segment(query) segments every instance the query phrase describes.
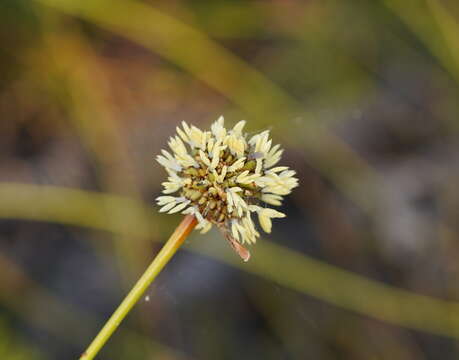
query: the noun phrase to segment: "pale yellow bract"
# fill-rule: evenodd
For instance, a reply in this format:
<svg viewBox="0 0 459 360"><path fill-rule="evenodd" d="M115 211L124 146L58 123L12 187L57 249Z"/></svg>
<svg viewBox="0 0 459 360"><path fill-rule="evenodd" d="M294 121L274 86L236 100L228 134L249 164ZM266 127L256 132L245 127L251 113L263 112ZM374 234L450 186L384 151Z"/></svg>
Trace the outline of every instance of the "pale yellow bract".
<svg viewBox="0 0 459 360"><path fill-rule="evenodd" d="M240 245L246 243L254 243L259 235L250 214L257 213L261 228L267 233L271 232L272 223L271 219L285 217L285 214L264 206L268 205L279 206L284 196L290 193L292 189L298 185L298 179L294 177L295 172L284 166L274 166L280 161L283 150L278 145L272 146L272 141L269 137L269 131L264 131L251 137L242 132L246 121L240 121L229 131L224 126L224 120L221 116L211 127L211 131L203 131L182 121L182 128L177 127L177 135L170 138L169 145L171 153L162 149L162 155L157 155L157 160L166 170L169 176L167 181L163 183L164 195L157 198L157 202L161 207L160 212L190 214L194 215L199 223L197 227L203 233L207 232L213 224L217 225L234 248L244 260L249 260L249 252ZM178 196L168 195L178 192Z"/></svg>

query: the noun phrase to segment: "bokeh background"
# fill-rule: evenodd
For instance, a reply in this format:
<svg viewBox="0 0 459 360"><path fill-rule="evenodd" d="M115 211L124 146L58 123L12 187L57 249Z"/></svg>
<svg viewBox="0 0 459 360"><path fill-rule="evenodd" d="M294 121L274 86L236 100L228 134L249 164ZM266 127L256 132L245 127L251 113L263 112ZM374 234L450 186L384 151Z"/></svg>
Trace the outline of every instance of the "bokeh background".
<svg viewBox="0 0 459 360"><path fill-rule="evenodd" d="M459 3L455 0L260 0L256 1L50 0L0 0L0 358L8 360L76 359L180 221L180 216L159 215L153 201L166 174L154 159L182 119L206 129L222 113L228 126L245 118L250 132L270 129L274 140L286 148L283 162L297 170L301 184L280 209L289 216L276 222L272 234L253 246L251 262L243 264L216 230L204 236L193 234L102 351L98 359L324 359L457 359L459 355L459 246L458 241L459 181Z"/></svg>

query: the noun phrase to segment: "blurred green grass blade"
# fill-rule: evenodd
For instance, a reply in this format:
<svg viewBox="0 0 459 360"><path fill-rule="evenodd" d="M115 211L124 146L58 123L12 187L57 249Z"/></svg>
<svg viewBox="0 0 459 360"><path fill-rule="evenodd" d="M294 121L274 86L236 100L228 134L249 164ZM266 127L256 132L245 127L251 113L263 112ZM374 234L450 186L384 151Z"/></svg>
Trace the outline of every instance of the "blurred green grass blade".
<svg viewBox="0 0 459 360"><path fill-rule="evenodd" d="M211 256L240 269L304 294L310 295L337 306L398 325L459 339L459 303L423 296L380 283L327 264L266 240L261 240L252 251L254 255L249 263L243 263L229 251L224 252L212 246L207 246L201 242L193 242L186 247L203 254ZM135 236L156 236L160 229L151 208L135 201L123 197L55 187L7 183L0 183L0 217L5 218L55 222L63 224L86 227L127 235ZM148 214L151 226L146 225L129 215L131 209ZM121 225L109 219L108 214L118 213ZM107 206L111 206L111 212L106 211Z"/></svg>
<svg viewBox="0 0 459 360"><path fill-rule="evenodd" d="M437 26L441 33L448 47L455 64L455 70L458 76L456 80L459 80L459 25L455 18L448 11L444 6L441 1L435 0L426 0L433 17L436 22Z"/></svg>
<svg viewBox="0 0 459 360"><path fill-rule="evenodd" d="M453 25L454 20L445 10L438 0L417 0L411 1L389 0L383 0L384 5L392 11L426 46L433 56L437 58L441 65L447 70L457 83L459 83L459 50L450 48L454 36L456 38L456 48L457 46L457 26Z"/></svg>
<svg viewBox="0 0 459 360"><path fill-rule="evenodd" d="M89 333L99 327L103 320L98 318L95 314L91 314L80 308L64 302L34 281L15 263L0 253L0 267L2 271L0 275L0 303L24 322L47 332L63 342L76 345L86 344ZM159 358L176 359L191 359L175 349L156 341L154 338L129 329L126 325L120 329L121 341L108 347L106 351L113 356L120 347L132 346L147 352L149 356L155 356ZM47 310L41 311L35 311L41 306ZM55 323L49 319L60 319Z"/></svg>
<svg viewBox="0 0 459 360"><path fill-rule="evenodd" d="M154 219L151 213L147 213L147 209L139 202L126 197L53 186L43 186L9 183L0 183L0 217L5 218L52 222L67 225L72 225L94 229L107 230L115 234L144 237L150 237L153 231L158 231L159 224ZM148 220L148 224L135 214L144 214Z"/></svg>
<svg viewBox="0 0 459 360"><path fill-rule="evenodd" d="M217 90L247 112L252 118L257 127L269 127L281 121L290 125L278 127L284 132L285 145L291 145L305 150L308 162L334 182L335 186L366 211L371 211L374 204L373 197L375 193L372 189L363 190L361 184L363 179L377 187L378 182L374 172L365 161L352 149L315 120L311 114L279 87L261 73L198 30L144 3L125 0L84 0L80 1L64 0L35 0L41 3L73 16L79 17L140 44L189 72L210 87ZM294 123L295 118L300 121Z"/></svg>
<svg viewBox="0 0 459 360"><path fill-rule="evenodd" d="M253 250L253 256L248 264L241 266L236 259L230 258L211 248L191 246L199 252L207 254L239 268L244 271L254 274L283 286L320 299L336 306L391 323L436 334L459 338L459 303L447 301L417 294L390 286L338 268L269 241L262 239Z"/></svg>
<svg viewBox="0 0 459 360"><path fill-rule="evenodd" d="M218 90L248 112L255 114L261 119L265 117L273 119L278 114L298 111L298 105L277 86L265 78L261 73L254 69L203 33L184 23L144 3L126 0L83 0L79 1L67 0L36 0L41 3L68 14L80 17L142 45L183 68L214 89Z"/></svg>

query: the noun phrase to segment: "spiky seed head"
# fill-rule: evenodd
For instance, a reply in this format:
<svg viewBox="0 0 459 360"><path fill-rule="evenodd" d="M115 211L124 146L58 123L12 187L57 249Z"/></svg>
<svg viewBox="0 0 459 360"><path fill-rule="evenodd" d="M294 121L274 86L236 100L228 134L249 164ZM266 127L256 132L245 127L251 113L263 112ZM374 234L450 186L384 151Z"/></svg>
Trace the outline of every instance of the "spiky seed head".
<svg viewBox="0 0 459 360"><path fill-rule="evenodd" d="M269 137L269 131L264 131L251 137L242 132L246 121L239 121L232 129L228 130L224 127L224 120L222 116L210 126L211 131L203 131L182 121L182 128L177 127L177 135L170 138L168 143L171 153L162 149L162 155L157 155L157 160L166 170L169 176L167 181L162 184L164 196L157 197L157 202L161 207L159 212L193 214L198 220L198 228L203 233L209 231L213 224L217 226L244 260L248 260L250 253L240 244L255 243L260 234L256 229L251 214L256 213L262 229L267 233L271 232L273 218L286 217L283 213L262 205L267 204L275 206L281 205L283 197L299 184L295 172L284 166L274 166L280 161L283 151L279 145L272 146L272 141ZM178 196L168 195L178 192Z"/></svg>

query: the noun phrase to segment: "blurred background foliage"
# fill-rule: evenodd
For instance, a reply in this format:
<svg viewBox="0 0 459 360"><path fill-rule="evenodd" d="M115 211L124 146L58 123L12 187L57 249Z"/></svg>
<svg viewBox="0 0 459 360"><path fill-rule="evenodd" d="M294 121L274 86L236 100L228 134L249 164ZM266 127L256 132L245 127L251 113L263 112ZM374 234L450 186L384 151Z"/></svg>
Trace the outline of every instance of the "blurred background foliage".
<svg viewBox="0 0 459 360"><path fill-rule="evenodd" d="M229 125L246 118L249 132L271 128L273 139L286 147L284 162L298 171L301 184L281 207L289 216L275 224L273 234L253 247L251 262L242 265L218 233L191 237L100 355L102 359L456 359L459 354L459 246L457 242L459 206L459 121L459 4L454 0L306 0L230 1L34 0L4 0L0 1L0 339L1 359L76 359L178 223L179 217L159 215L152 204L165 174L153 160L182 119L205 128L222 113Z"/></svg>

